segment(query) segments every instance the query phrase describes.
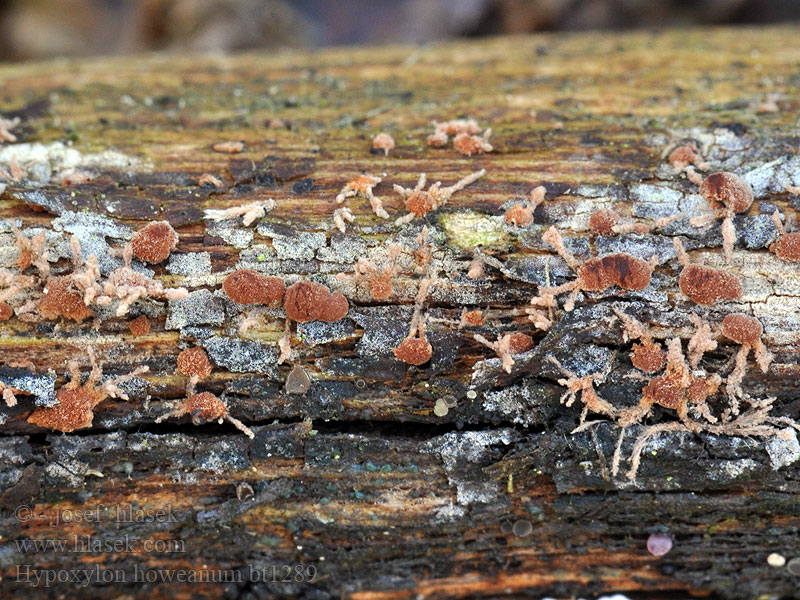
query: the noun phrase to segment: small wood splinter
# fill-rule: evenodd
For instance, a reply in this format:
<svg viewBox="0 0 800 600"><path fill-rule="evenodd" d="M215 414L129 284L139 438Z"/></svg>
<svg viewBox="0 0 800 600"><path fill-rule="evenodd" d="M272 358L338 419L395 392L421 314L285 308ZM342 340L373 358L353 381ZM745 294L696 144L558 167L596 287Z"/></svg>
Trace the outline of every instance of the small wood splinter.
<svg viewBox="0 0 800 600"><path fill-rule="evenodd" d="M222 209L204 209L204 218L213 221L217 222L235 219L239 217L243 217L242 222L244 226L248 226L258 219L262 218L268 213L274 209L276 204L274 200L270 198L264 201L258 201L238 206Z"/></svg>

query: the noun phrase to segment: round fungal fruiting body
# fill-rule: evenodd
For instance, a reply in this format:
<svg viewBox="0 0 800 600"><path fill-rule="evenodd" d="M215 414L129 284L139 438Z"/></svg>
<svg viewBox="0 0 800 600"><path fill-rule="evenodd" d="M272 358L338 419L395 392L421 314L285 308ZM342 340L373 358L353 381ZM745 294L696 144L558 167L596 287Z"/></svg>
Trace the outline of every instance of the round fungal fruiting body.
<svg viewBox="0 0 800 600"><path fill-rule="evenodd" d="M0 302L0 321L7 321L13 316L14 312L13 308L5 302Z"/></svg>
<svg viewBox="0 0 800 600"><path fill-rule="evenodd" d="M586 291L603 291L612 285L616 285L625 290L642 290L649 285L652 273L652 269L648 263L642 260L623 253L618 253L598 258L592 258L583 263L578 270L578 275L582 283L581 288Z"/></svg>
<svg viewBox="0 0 800 600"><path fill-rule="evenodd" d="M350 308L347 300L340 291L331 293L327 287L315 282L301 280L287 288L284 297L284 309L288 318L300 323L304 323L315 320L334 322L344 318Z"/></svg>
<svg viewBox="0 0 800 600"><path fill-rule="evenodd" d="M760 322L754 317L741 313L734 313L726 316L722 322L722 332L726 337L739 344L744 345L757 346L763 333L763 328Z"/></svg>
<svg viewBox="0 0 800 600"><path fill-rule="evenodd" d="M395 143L392 137L388 133L382 132L375 136L372 143L373 149L383 151L386 156L388 156L389 151L395 147Z"/></svg>
<svg viewBox="0 0 800 600"><path fill-rule="evenodd" d="M263 304L271 306L278 306L284 295L285 287L283 280L278 277L269 277L250 269L240 269L232 272L223 280L222 286L223 290L232 301L242 304Z"/></svg>
<svg viewBox="0 0 800 600"><path fill-rule="evenodd" d="M91 427L93 420L93 408L106 397L92 387L82 386L72 388L65 386L57 390L56 397L59 403L51 407L38 408L28 417L27 421L40 427L67 433L80 429Z"/></svg>
<svg viewBox="0 0 800 600"><path fill-rule="evenodd" d="M633 344L631 356L631 361L634 367L646 373L654 373L660 371L664 366L666 362L666 354L659 344L651 342L646 343L637 343Z"/></svg>
<svg viewBox="0 0 800 600"><path fill-rule="evenodd" d="M533 338L527 334L517 332L515 333L511 333L509 337L509 351L512 355L516 354L520 354L531 350L534 346Z"/></svg>
<svg viewBox="0 0 800 600"><path fill-rule="evenodd" d="M742 286L738 279L728 272L696 264L689 264L682 270L679 280L679 286L681 290L689 299L698 304L705 305L712 305L719 301L734 300L739 299L742 294Z"/></svg>
<svg viewBox="0 0 800 600"><path fill-rule="evenodd" d="M769 250L780 259L786 262L796 263L800 262L800 232L785 233L770 246Z"/></svg>
<svg viewBox="0 0 800 600"><path fill-rule="evenodd" d="M505 215L504 215L506 223L521 227L527 226L533 223L533 217L531 208L520 204L516 204L506 211Z"/></svg>
<svg viewBox="0 0 800 600"><path fill-rule="evenodd" d="M199 425L216 420L220 420L226 417L228 412L226 406L220 399L210 392L202 392L189 396L185 401L185 412L189 414L194 425Z"/></svg>
<svg viewBox="0 0 800 600"><path fill-rule="evenodd" d="M428 343L426 339L415 337L408 337L401 342L393 351L396 358L408 364L419 366L429 361L432 355L432 346Z"/></svg>
<svg viewBox="0 0 800 600"><path fill-rule="evenodd" d="M72 279L68 276L64 277L52 277L47 280L44 294L38 305L39 312L47 319L54 319L61 317L79 322L94 314L86 305L82 293L72 287Z"/></svg>
<svg viewBox="0 0 800 600"><path fill-rule="evenodd" d="M139 337L147 335L150 331L150 321L145 315L141 315L128 323L129 330L134 336Z"/></svg>
<svg viewBox="0 0 800 600"><path fill-rule="evenodd" d="M719 172L708 175L702 182L699 189L700 193L712 207L716 208L722 205L736 213L740 213L749 209L754 200L754 194L751 185L736 174L728 172Z"/></svg>
<svg viewBox="0 0 800 600"><path fill-rule="evenodd" d="M426 191L415 191L407 197L405 203L406 209L417 217L422 216L435 209L436 207L436 202L430 193Z"/></svg>
<svg viewBox="0 0 800 600"><path fill-rule="evenodd" d="M672 409L678 409L684 403L684 390L681 385L679 380L668 375L662 375L651 380L643 390L643 402L650 404L657 404L665 408Z"/></svg>
<svg viewBox="0 0 800 600"><path fill-rule="evenodd" d="M213 368L206 353L202 348L196 346L182 351L177 358L177 371L182 374L190 377L194 376L202 380L211 374Z"/></svg>
<svg viewBox="0 0 800 600"><path fill-rule="evenodd" d="M598 235L613 235L613 227L619 222L619 216L615 211L607 209L601 209L592 213L589 220L589 228L592 233Z"/></svg>
<svg viewBox="0 0 800 600"><path fill-rule="evenodd" d="M147 263L155 264L164 261L176 247L179 240L178 235L169 223L165 221L151 223L135 233L131 241L131 249L135 257Z"/></svg>

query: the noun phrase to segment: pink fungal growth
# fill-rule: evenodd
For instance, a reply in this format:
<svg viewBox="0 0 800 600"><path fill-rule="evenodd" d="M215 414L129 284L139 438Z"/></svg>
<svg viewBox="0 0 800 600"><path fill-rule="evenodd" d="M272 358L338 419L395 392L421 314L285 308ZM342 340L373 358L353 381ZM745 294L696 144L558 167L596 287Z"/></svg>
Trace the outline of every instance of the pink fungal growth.
<svg viewBox="0 0 800 600"><path fill-rule="evenodd" d="M385 132L381 132L374 137L372 143L373 149L383 151L386 157L388 155L390 150L391 150L395 147L395 143L391 135Z"/></svg>
<svg viewBox="0 0 800 600"><path fill-rule="evenodd" d="M653 341L650 332L642 323L619 310L614 308L614 312L623 324L623 337L626 341L630 339L637 339L642 341L633 345L631 355L631 361L634 367L646 373L654 373L660 371L666 363L666 355L660 343Z"/></svg>
<svg viewBox="0 0 800 600"><path fill-rule="evenodd" d="M466 156L471 156L475 154L487 153L493 151L493 146L487 141L491 134L492 129L487 129L481 136L466 134L468 133L461 133L456 136L453 141L453 145L456 151Z"/></svg>
<svg viewBox="0 0 800 600"><path fill-rule="evenodd" d="M394 184L394 191L404 199L406 209L410 212L406 216L398 218L395 222L396 225L402 225L433 210L437 209L444 205L455 192L463 189L484 175L486 171L482 169L463 178L450 187L441 188L441 182L434 183L425 191L426 179L426 174L422 172L414 189L404 187Z"/></svg>
<svg viewBox="0 0 800 600"><path fill-rule="evenodd" d="M504 216L506 223L521 227L527 226L533 223L533 211L545 200L546 188L540 185L531 190L528 202L521 204L516 204L506 211Z"/></svg>
<svg viewBox="0 0 800 600"><path fill-rule="evenodd" d="M200 425L214 421L221 425L225 419L250 438L254 439L254 433L240 421L229 414L228 408L222 400L208 391L199 393L189 393L186 398L179 403L177 408L170 412L159 417L155 420L156 424L168 418L190 415L193 425Z"/></svg>
<svg viewBox="0 0 800 600"><path fill-rule="evenodd" d="M92 368L86 383L81 384L81 374L77 362L69 363L70 382L61 387L56 393L57 405L38 408L28 417L27 421L37 426L66 433L92 426L95 407L107 398L120 398L128 401L128 397L117 385L145 373L150 369L146 366L139 367L127 375L108 380L101 384L103 370L96 364L94 350L90 347L88 351L90 362Z"/></svg>
<svg viewBox="0 0 800 600"><path fill-rule="evenodd" d="M480 343L494 350L501 361L503 368L507 373L511 373L514 362L513 355L520 354L526 352L534 347L533 338L527 334L519 332L508 333L498 338L496 342L491 342L483 336L479 334L474 334L474 339Z"/></svg>
<svg viewBox="0 0 800 600"><path fill-rule="evenodd" d="M701 171L707 171L710 165L704 161L696 146L693 142L688 142L673 149L669 155L668 160L671 165L679 172L685 171L691 164Z"/></svg>

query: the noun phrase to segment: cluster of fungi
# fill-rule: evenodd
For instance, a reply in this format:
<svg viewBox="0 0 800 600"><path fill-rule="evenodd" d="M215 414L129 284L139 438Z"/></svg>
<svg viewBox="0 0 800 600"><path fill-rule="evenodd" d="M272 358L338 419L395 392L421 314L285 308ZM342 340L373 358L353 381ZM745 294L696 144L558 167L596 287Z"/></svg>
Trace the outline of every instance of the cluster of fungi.
<svg viewBox="0 0 800 600"><path fill-rule="evenodd" d="M611 369L578 377L552 356L548 358L562 376L556 380L567 389L561 400L569 406L579 399L583 403L577 432L601 421L586 421L591 412L616 423L621 429L612 471L618 471L626 428L643 423L657 406L675 413L675 420L644 427L634 446L628 477L635 477L645 442L663 430L769 437L782 435L786 426L797 428L792 420L770 416L771 400L752 399L741 389L751 351L760 370L767 372L772 358L763 341L763 328L755 317L734 311L713 325L706 314L691 314L693 333L686 346L681 338L659 339L659 331L616 307L612 310L621 327L623 344L631 343L629 359L633 369L627 376L644 381L638 405L621 408L603 398L594 387L603 382ZM173 301L188 297L187 289L166 287L139 266L160 266L180 244L180 237L167 221L157 221L140 228L124 246L114 249L123 264L102 276L96 255L83 256L78 238L70 239L72 269L52 275L45 232L30 237L11 224L19 252L15 270L1 271L0 319L32 322L61 320L79 323L94 318L99 307L110 306L117 318L126 318L135 302L148 298ZM278 364L295 364L286 381L287 393L305 393L314 382L296 361L297 353L293 346L292 323L336 322L346 317L351 304L344 293L307 278L288 280L250 268L236 268L225 273L220 290L241 311L240 336L266 315L282 314L285 320L284 334L277 340ZM366 291L371 302L398 301L397 278L415 281L413 312L406 337L390 350L395 359L420 370L432 360L435 350L426 335L430 320L425 308L432 288L442 281L429 237L429 220L425 220L415 250L395 242L384 247L386 258L376 263L364 256L358 257L351 272L338 274L338 281ZM541 285L527 306L511 311L546 332L580 301L591 301L593 294L642 292L648 288L660 258L654 256L639 257L619 252L577 260L558 228L552 224L540 239L557 253L576 277L557 285ZM685 144L671 151L668 160L678 174L684 173L708 204L709 212L689 222L700 229L720 220L725 262L730 263L737 235L732 218L749 210L755 198L749 183L732 172L700 174L711 169L694 144ZM91 426L95 407L108 398L128 399L120 384L148 372L144 366L124 376L104 381L92 347L87 348L91 372L83 384L78 362L69 362L69 381L57 390L55 405L33 409L27 421L37 426L67 432ZM188 416L194 424L228 421L251 438L254 432L229 413L227 402L209 391L196 391L199 384L213 380L214 366L202 346L190 346L178 354L176 372L186 378L185 396L155 422ZM691 306L708 307L741 299L743 286L733 272L692 262L678 237L672 237L680 272L676 284ZM442 208L453 196L479 180L487 172L481 168L445 187L439 181L428 187L424 172L413 187L392 186L407 213L392 222L398 228ZM350 205L365 198L375 218L390 219L382 199L373 192L385 178L362 173L347 181L335 198L334 227L343 233L356 221ZM474 120L461 119L435 124L426 144L436 148L450 145L466 157L491 151L490 128L482 132ZM642 235L668 226L680 217L676 214L648 222L625 222L616 211L603 207L588 218L591 236ZM502 330L493 341L476 331L472 338L495 353L504 372L514 373L515 357L536 348L536 340L529 332ZM263 219L277 204L271 199L238 206L206 209L205 218L213 223L239 220L245 228ZM499 219L505 228L525 228L534 224L534 211L545 201L546 187L533 187L527 200L513 204ZM785 262L800 262L800 233L787 232L779 211L772 214L779 236L768 250ZM720 340L740 346L726 378L701 368L704 353L716 350ZM502 268L500 261L477 248L464 274L473 281L485 278L484 265ZM477 308L463 309L457 329L483 327L494 315ZM152 321L140 313L127 324L133 337L149 336ZM371 148L387 157L396 145L390 135L382 132L373 139ZM3 398L8 406L15 406L21 390L2 386ZM217 152L241 152L244 144L238 142L213 145ZM205 173L198 184L223 189L223 181ZM728 400L721 409L711 403L721 396Z"/></svg>

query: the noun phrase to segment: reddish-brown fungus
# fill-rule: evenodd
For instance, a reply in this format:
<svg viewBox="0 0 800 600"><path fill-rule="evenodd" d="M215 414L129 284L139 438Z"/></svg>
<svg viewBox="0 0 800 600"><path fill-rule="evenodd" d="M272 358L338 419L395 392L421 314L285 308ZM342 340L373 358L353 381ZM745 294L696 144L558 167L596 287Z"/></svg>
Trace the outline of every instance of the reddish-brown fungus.
<svg viewBox="0 0 800 600"><path fill-rule="evenodd" d="M389 151L395 147L395 143L391 135L385 132L381 132L374 137L372 143L372 147L376 150L380 150L384 152L385 156L388 156Z"/></svg>
<svg viewBox="0 0 800 600"><path fill-rule="evenodd" d="M338 321L346 316L349 306L347 299L338 291L331 293L327 287L319 283L301 280L287 288L284 297L284 309L288 318L300 323L304 323L315 320L330 322Z"/></svg>
<svg viewBox="0 0 800 600"><path fill-rule="evenodd" d="M392 350L396 358L406 363L419 366L429 361L432 355L432 347L426 339L417 337L407 337L397 346Z"/></svg>
<svg viewBox="0 0 800 600"><path fill-rule="evenodd" d="M461 322L466 325L473 326L479 326L483 324L485 319L482 311L478 310L467 311L465 309L461 317Z"/></svg>
<svg viewBox="0 0 800 600"><path fill-rule="evenodd" d="M699 187L700 193L713 208L719 208L723 206L737 214L749 209L754 200L754 193L749 183L736 174L729 172L719 172L708 175L701 183Z"/></svg>
<svg viewBox="0 0 800 600"><path fill-rule="evenodd" d="M774 253L778 258L784 261L794 263L800 262L800 232L785 233L774 242L769 248L770 252Z"/></svg>
<svg viewBox="0 0 800 600"><path fill-rule="evenodd" d="M263 304L273 306L279 306L285 291L284 281L278 277L269 277L251 269L240 269L232 272L223 280L222 287L224 292L232 301L242 304Z"/></svg>
<svg viewBox="0 0 800 600"><path fill-rule="evenodd" d="M0 302L0 321L7 321L13 316L14 312L13 308L7 303L3 301L4 302Z"/></svg>
<svg viewBox="0 0 800 600"><path fill-rule="evenodd" d="M587 291L603 291L612 285L616 285L625 290L642 290L649 285L652 273L652 268L647 262L624 253L619 253L597 258L590 258L577 269L578 276L582 283L581 288Z"/></svg>
<svg viewBox="0 0 800 600"><path fill-rule="evenodd" d="M164 221L150 223L135 233L131 241L131 249L135 257L147 263L155 264L164 261L177 246L179 240L178 235L169 223Z"/></svg>
<svg viewBox="0 0 800 600"><path fill-rule="evenodd" d="M47 280L44 290L44 294L38 305L39 312L47 319L54 319L61 317L79 322L93 315L92 311L85 305L83 295L72 283L71 276L52 277Z"/></svg>
<svg viewBox="0 0 800 600"><path fill-rule="evenodd" d="M698 304L705 305L712 305L719 301L734 300L739 299L742 294L742 285L735 276L728 272L696 264L689 264L684 267L679 278L679 286L681 290L689 299Z"/></svg>
<svg viewBox="0 0 800 600"><path fill-rule="evenodd" d="M619 216L615 211L608 209L603 209L592 212L589 221L589 228L592 233L598 235L613 235L613 228L619 221Z"/></svg>
<svg viewBox="0 0 800 600"><path fill-rule="evenodd" d="M191 377L193 376L203 380L211 374L213 368L207 354L203 348L195 346L184 350L180 352L177 358L177 371L182 374Z"/></svg>
<svg viewBox="0 0 800 600"><path fill-rule="evenodd" d="M506 223L522 227L530 225L533 221L533 216L531 208L528 206L520 204L516 204L506 211L504 216Z"/></svg>
<svg viewBox="0 0 800 600"><path fill-rule="evenodd" d="M149 319L144 315L139 316L128 323L129 329L134 336L139 337L147 335L150 331L150 327L151 327Z"/></svg>
<svg viewBox="0 0 800 600"><path fill-rule="evenodd" d="M734 313L726 316L722 322L722 334L738 344L754 346L759 342L763 332L763 328L760 322L754 317L741 313Z"/></svg>
<svg viewBox="0 0 800 600"><path fill-rule="evenodd" d="M50 407L38 408L28 417L27 421L40 427L67 433L79 429L90 427L93 421L93 410L95 406L105 399L104 395L94 388L89 386L72 387L64 386L56 392L57 405Z"/></svg>
<svg viewBox="0 0 800 600"><path fill-rule="evenodd" d="M491 133L491 129L487 129L481 136L464 133L457 134L453 141L453 146L456 151L465 156L469 156L493 151L493 146L487 141Z"/></svg>
<svg viewBox="0 0 800 600"><path fill-rule="evenodd" d="M646 373L654 373L660 371L664 366L666 362L666 354L661 345L651 342L637 343L632 345L631 361L634 367Z"/></svg>

